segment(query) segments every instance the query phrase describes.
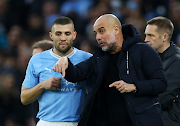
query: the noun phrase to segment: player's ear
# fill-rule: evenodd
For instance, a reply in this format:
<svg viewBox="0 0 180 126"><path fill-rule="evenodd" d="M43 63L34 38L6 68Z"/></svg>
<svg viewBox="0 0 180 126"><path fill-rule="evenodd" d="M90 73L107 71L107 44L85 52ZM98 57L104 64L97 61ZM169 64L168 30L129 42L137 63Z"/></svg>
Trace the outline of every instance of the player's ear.
<svg viewBox="0 0 180 126"><path fill-rule="evenodd" d="M73 40L76 38L77 34L76 30L73 34Z"/></svg>
<svg viewBox="0 0 180 126"><path fill-rule="evenodd" d="M49 32L49 36L51 39L52 41L53 39L53 37L51 32Z"/></svg>

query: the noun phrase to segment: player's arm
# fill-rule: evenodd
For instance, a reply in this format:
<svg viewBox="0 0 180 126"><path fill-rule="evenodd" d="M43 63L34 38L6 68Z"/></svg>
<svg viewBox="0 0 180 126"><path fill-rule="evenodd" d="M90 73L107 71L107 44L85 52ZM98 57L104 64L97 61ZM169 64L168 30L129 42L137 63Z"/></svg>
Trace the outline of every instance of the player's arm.
<svg viewBox="0 0 180 126"><path fill-rule="evenodd" d="M60 86L60 82L61 78L58 78L52 77L46 80L41 82L35 86L29 89L23 86L22 85L21 92L21 100L22 104L26 105L35 101L39 96L40 95L41 95L44 89L56 91L58 91Z"/></svg>

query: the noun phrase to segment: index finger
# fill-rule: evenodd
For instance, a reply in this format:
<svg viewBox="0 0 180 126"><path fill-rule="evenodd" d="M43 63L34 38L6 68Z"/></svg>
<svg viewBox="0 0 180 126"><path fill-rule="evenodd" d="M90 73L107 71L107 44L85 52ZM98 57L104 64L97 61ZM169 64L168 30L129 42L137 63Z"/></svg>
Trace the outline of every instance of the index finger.
<svg viewBox="0 0 180 126"><path fill-rule="evenodd" d="M119 85L119 81L115 81L117 82L113 82L113 83L108 86L110 87L115 87Z"/></svg>
<svg viewBox="0 0 180 126"><path fill-rule="evenodd" d="M65 77L66 71L65 73L66 68L64 67L60 68L62 69L61 72L62 76Z"/></svg>

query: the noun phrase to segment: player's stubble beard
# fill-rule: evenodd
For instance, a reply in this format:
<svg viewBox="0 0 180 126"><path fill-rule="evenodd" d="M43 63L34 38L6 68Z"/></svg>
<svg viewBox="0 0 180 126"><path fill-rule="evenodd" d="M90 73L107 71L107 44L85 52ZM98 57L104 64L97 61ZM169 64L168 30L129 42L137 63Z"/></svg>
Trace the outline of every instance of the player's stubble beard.
<svg viewBox="0 0 180 126"><path fill-rule="evenodd" d="M67 41L68 46L65 48L60 48L60 45L59 44L63 42L57 43L54 44L54 45L56 49L57 50L61 53L65 54L66 53L71 49L73 43L73 39L71 40L70 40L69 44Z"/></svg>

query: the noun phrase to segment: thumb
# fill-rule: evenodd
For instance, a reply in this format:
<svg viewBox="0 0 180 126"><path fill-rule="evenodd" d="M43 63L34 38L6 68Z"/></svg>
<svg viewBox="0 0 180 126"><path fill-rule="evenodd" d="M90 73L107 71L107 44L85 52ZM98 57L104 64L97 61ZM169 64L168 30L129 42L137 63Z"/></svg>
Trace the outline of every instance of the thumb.
<svg viewBox="0 0 180 126"><path fill-rule="evenodd" d="M55 78L56 81L60 81L62 79L60 78Z"/></svg>

